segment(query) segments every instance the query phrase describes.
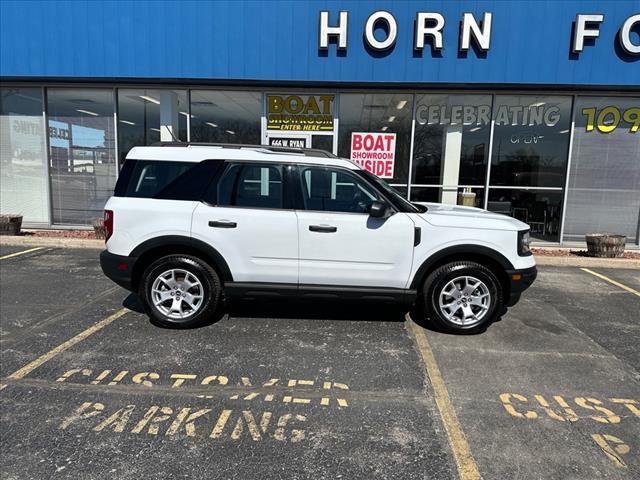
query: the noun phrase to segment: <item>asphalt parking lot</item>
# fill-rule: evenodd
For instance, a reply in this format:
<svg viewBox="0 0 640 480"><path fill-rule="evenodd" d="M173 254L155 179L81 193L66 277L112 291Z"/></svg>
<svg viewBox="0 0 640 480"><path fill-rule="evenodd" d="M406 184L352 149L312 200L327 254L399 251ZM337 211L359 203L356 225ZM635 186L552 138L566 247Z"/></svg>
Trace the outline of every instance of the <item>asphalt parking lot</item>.
<svg viewBox="0 0 640 480"><path fill-rule="evenodd" d="M420 327L400 310L379 305L258 302L251 300L230 305L228 313L212 324L192 331L156 328L141 311L136 299L101 275L96 251L44 248L13 256L28 247L0 247L0 474L3 479L69 478L212 478L475 479L621 479L640 478L640 271L620 269L592 269L627 289L578 268L541 267L538 280L518 304L480 335L451 336Z"/></svg>

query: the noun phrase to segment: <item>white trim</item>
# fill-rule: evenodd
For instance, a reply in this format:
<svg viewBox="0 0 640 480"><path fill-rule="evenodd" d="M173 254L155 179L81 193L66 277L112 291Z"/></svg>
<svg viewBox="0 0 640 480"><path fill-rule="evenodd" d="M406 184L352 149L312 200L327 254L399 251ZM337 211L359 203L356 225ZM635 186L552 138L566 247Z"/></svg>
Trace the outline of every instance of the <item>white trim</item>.
<svg viewBox="0 0 640 480"><path fill-rule="evenodd" d="M564 187L549 187L527 186L510 186L506 185L504 186L490 186L489 189L505 189L528 190L551 191L562 191Z"/></svg>
<svg viewBox="0 0 640 480"><path fill-rule="evenodd" d="M412 118L410 142L410 150L408 170L407 187L407 199L410 200L411 196L411 189L413 185L412 180L413 174L412 170L413 166L414 144L415 134L415 123L416 105L417 103L416 98L417 96L414 92L412 95Z"/></svg>
<svg viewBox="0 0 640 480"><path fill-rule="evenodd" d="M333 114L334 120L333 141L332 152L334 155L338 155L339 129L339 118L340 94L336 92L334 96Z"/></svg>
<svg viewBox="0 0 640 480"><path fill-rule="evenodd" d="M48 223L47 221L48 228L52 228L53 224L53 194L51 186L50 163L50 154L48 128L48 119L47 90L43 85L41 88L43 127L44 168L46 196L48 200Z"/></svg>
<svg viewBox="0 0 640 480"><path fill-rule="evenodd" d="M186 138L187 142L191 142L191 89L186 89L187 105L187 118L186 122L187 136ZM178 130L177 134L178 140L180 135L179 121L178 124Z"/></svg>
<svg viewBox="0 0 640 480"><path fill-rule="evenodd" d="M567 157L565 181L563 199L561 213L561 219L559 233L559 242L562 247L563 243L564 230L566 215L566 208L568 196L568 188L571 171L571 161L573 146L575 123L576 106L577 96L572 96L572 105L570 117L571 121L569 136L569 143Z"/></svg>
<svg viewBox="0 0 640 480"><path fill-rule="evenodd" d="M484 203L483 208L486 210L488 207L489 187L492 161L493 148L494 130L495 124L494 113L495 95L491 95L491 119L490 130L488 155L487 164L487 169L485 181Z"/></svg>
<svg viewBox="0 0 640 480"><path fill-rule="evenodd" d="M113 97L114 105L113 109L114 129L114 141L115 155L116 177L116 182L119 175L120 170L119 155L119 149L118 138L119 134L118 125L118 89L114 87L113 90Z"/></svg>

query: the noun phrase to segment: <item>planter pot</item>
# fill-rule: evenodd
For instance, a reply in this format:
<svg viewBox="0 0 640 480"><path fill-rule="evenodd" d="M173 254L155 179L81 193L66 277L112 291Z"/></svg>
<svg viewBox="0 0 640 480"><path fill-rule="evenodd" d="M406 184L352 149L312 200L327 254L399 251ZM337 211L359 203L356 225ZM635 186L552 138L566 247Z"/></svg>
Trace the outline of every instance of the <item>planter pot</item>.
<svg viewBox="0 0 640 480"><path fill-rule="evenodd" d="M20 215L4 214L0 216L0 235L17 235L20 233L22 222L23 217Z"/></svg>
<svg viewBox="0 0 640 480"><path fill-rule="evenodd" d="M475 203L476 193L472 192L462 192L458 194L458 205L473 207L475 207Z"/></svg>
<svg viewBox="0 0 640 480"><path fill-rule="evenodd" d="M105 239L106 237L106 230L104 224L104 219L102 218L96 218L92 223L94 230L94 232L95 238L100 239Z"/></svg>
<svg viewBox="0 0 640 480"><path fill-rule="evenodd" d="M610 258L623 258L626 240L626 236L622 235L603 233L598 233L596 234L590 234L586 235L587 248L588 256Z"/></svg>

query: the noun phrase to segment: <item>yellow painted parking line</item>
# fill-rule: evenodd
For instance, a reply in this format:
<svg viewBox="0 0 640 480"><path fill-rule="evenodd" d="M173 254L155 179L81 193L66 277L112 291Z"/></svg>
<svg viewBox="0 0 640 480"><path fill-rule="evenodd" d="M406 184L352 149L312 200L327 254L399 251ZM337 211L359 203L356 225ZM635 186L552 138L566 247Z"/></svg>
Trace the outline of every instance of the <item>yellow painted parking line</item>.
<svg viewBox="0 0 640 480"><path fill-rule="evenodd" d="M90 327L48 352L11 374L8 378L14 380L23 378L37 368L51 359L95 333L107 326L131 310L124 307L108 317L94 324Z"/></svg>
<svg viewBox="0 0 640 480"><path fill-rule="evenodd" d="M586 272L606 281L614 285L635 295L640 297L640 292L634 289L612 279L606 276L593 271L587 268L581 268L582 271Z"/></svg>
<svg viewBox="0 0 640 480"><path fill-rule="evenodd" d="M0 260L8 259L11 258L25 254L37 251L44 249L44 247L35 247L26 250L10 254L5 255L0 257Z"/></svg>
<svg viewBox="0 0 640 480"><path fill-rule="evenodd" d="M441 416L456 463L460 480L480 480L481 478L477 465L473 457L469 446L454 409L448 392L426 335L421 327L414 323L407 313L407 321L415 337L418 349L425 364L427 373L433 388L437 407Z"/></svg>

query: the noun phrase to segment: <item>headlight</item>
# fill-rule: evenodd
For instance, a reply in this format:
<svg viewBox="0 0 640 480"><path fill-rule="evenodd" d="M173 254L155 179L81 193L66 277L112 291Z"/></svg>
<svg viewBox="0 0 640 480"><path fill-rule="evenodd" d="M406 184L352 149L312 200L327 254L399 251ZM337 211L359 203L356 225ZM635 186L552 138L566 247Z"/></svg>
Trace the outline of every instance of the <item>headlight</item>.
<svg viewBox="0 0 640 480"><path fill-rule="evenodd" d="M526 230L518 232L518 256L527 256L532 254L530 247L530 230Z"/></svg>

